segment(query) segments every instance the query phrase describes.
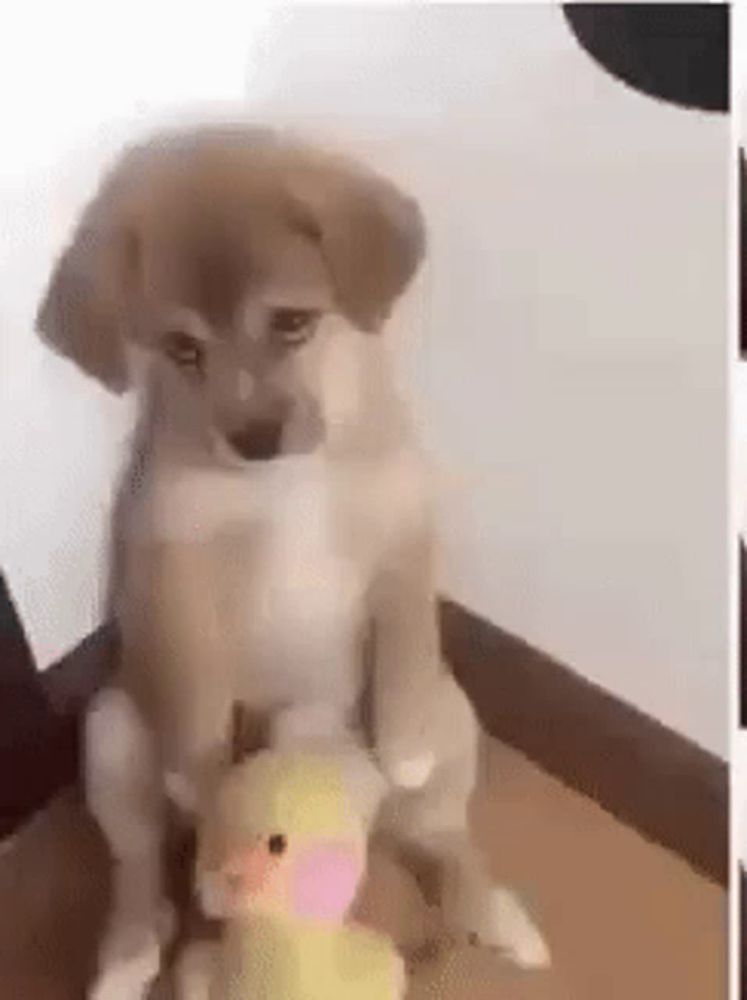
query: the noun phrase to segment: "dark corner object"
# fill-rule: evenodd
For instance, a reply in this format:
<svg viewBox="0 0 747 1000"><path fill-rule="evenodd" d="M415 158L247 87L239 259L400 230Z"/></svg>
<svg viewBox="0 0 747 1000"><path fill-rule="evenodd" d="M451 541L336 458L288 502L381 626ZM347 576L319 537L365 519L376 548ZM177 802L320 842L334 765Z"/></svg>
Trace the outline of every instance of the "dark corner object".
<svg viewBox="0 0 747 1000"><path fill-rule="evenodd" d="M75 756L70 725L56 715L44 692L43 685L6 581L0 573L0 837L10 834L22 819L49 799L66 779Z"/></svg>
<svg viewBox="0 0 747 1000"><path fill-rule="evenodd" d="M564 3L564 16L579 44L597 63L615 77L642 93L679 106L707 111L728 112L730 104L729 69L729 5L722 3L626 3Z"/></svg>

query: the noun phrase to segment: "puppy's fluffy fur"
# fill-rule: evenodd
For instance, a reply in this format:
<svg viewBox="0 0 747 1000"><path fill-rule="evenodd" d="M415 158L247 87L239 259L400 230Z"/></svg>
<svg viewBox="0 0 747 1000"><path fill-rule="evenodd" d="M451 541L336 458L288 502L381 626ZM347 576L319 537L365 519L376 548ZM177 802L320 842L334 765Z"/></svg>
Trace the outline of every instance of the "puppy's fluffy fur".
<svg viewBox="0 0 747 1000"><path fill-rule="evenodd" d="M106 692L92 710L88 746L90 800L117 862L112 924L104 946L98 997L139 995L120 978L124 955L139 956L128 981L148 978L157 962L163 791L169 789L184 802L198 802L226 753L232 707L238 700L260 718L297 705L326 712L343 726L358 726L363 704L380 767L395 786L427 783L408 822L412 836L462 858L467 851L472 879L488 884L468 845L464 812L473 781L472 765L449 795L448 818L434 806L445 748L434 746L427 715L444 683L474 742L476 726L461 694L442 671L437 634L433 547L427 474L394 382L382 326L425 252L424 226L417 205L388 182L358 166L266 131L211 127L162 135L127 152L104 181L54 271L37 323L46 342L115 391L135 390L141 399L139 426L116 517L112 600L123 642L117 692ZM369 672L362 651L372 626L375 637Z"/></svg>

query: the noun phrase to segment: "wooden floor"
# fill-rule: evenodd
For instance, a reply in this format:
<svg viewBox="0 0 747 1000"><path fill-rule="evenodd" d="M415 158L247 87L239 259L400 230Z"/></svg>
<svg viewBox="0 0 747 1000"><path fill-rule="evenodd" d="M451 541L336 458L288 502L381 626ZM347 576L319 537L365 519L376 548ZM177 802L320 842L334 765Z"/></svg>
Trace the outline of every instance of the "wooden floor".
<svg viewBox="0 0 747 1000"><path fill-rule="evenodd" d="M479 836L489 850L495 877L520 889L545 931L554 953L554 967L548 972L522 973L491 953L469 948L449 951L421 966L414 976L410 1000L663 1000L721 1000L726 994L726 900L724 891L695 873L684 862L653 845L504 746L490 744L488 782L478 798L476 821ZM106 866L100 841L72 794L59 799L0 852L0 996L37 1000L82 1000L94 946L105 908Z"/></svg>

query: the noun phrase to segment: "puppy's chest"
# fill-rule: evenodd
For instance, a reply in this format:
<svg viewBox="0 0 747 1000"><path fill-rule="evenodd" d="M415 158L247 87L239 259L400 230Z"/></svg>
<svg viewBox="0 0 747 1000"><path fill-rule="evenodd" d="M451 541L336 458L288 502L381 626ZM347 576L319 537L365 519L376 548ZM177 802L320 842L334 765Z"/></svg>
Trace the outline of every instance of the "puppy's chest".
<svg viewBox="0 0 747 1000"><path fill-rule="evenodd" d="M356 614L375 564L375 545L372 537L367 545L356 544L359 516L329 477L312 468L284 477L263 496L258 496L254 510L251 569L243 577L242 592L249 630L256 640L268 633L277 642L288 629L299 628L307 635L317 627L332 628L338 620L341 627Z"/></svg>
<svg viewBox="0 0 747 1000"><path fill-rule="evenodd" d="M203 545L215 550L215 588L223 629L240 665L246 664L249 671L239 671L265 700L283 699L288 693L327 698L331 693L347 699L352 694L342 690L351 678L351 661L367 614L366 599L369 586L400 534L422 514L423 484L417 469L407 456L371 466L337 467L311 455L295 460L267 464L244 475L180 471L167 480L156 494L154 531L163 540Z"/></svg>
<svg viewBox="0 0 747 1000"><path fill-rule="evenodd" d="M288 470L266 493L255 496L247 572L239 572L232 602L231 627L243 660L249 664L244 701L268 703L302 699L353 703L358 689L356 662L357 640L365 620L367 586L376 565L376 527L369 524L369 545L362 544L360 514L337 482L322 470L310 466Z"/></svg>

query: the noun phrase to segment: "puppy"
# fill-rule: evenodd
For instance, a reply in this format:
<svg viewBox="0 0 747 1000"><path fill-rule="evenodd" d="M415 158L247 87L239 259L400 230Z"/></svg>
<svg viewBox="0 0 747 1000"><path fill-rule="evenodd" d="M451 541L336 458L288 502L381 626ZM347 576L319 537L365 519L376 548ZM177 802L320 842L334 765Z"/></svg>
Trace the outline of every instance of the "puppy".
<svg viewBox="0 0 747 1000"><path fill-rule="evenodd" d="M394 382L383 325L424 257L425 235L419 208L390 183L359 166L266 130L211 127L163 134L126 152L105 179L55 268L36 323L45 341L114 391L134 390L140 399L138 427L115 518L112 606L123 637L117 689L104 692L91 709L87 743L89 799L115 860L113 905L94 994L98 999L138 997L154 974L168 922L164 917L160 865L165 795L197 808L226 757L231 711L238 701L262 717L299 704L356 725L364 703L372 746L384 775L397 787L424 786L439 767L426 722L431 700L443 676L436 616L434 549L427 470ZM463 831L467 793L455 804ZM369 670L362 650L373 633Z"/></svg>

